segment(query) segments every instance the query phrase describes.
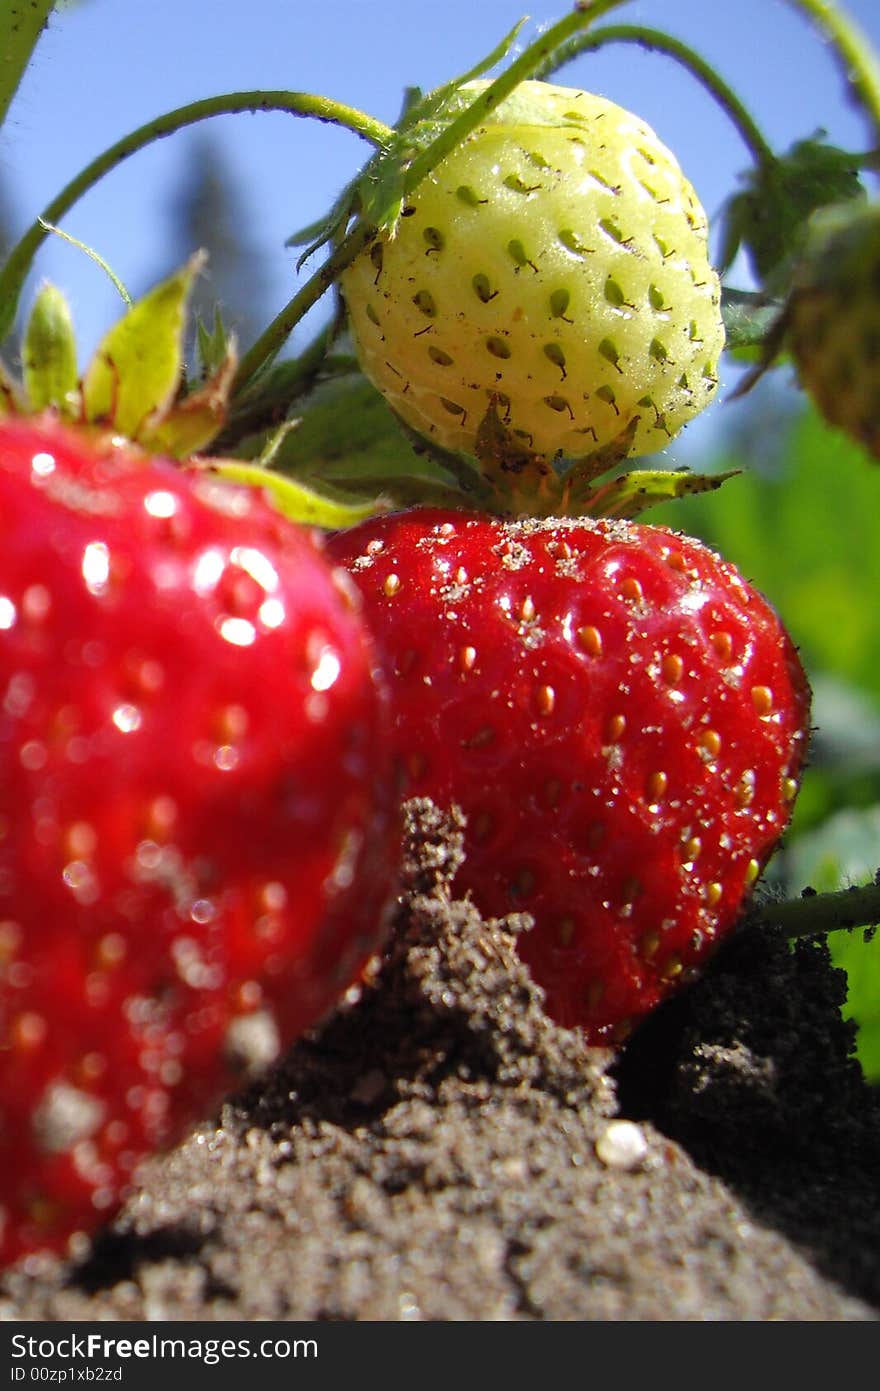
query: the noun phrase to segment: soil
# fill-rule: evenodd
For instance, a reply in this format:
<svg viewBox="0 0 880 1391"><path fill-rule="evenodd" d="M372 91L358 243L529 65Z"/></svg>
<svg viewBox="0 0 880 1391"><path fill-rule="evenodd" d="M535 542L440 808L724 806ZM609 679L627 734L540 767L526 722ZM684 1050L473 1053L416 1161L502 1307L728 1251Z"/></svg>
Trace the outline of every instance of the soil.
<svg viewBox="0 0 880 1391"><path fill-rule="evenodd" d="M0 1279L0 1318L7 1320L876 1320L880 1308L880 1095L863 1081L839 1007L845 984L820 941L786 942L774 931L744 929L717 955L702 979L657 1012L621 1052L587 1048L578 1034L555 1026L515 949L525 920L485 921L453 892L459 835L429 804L412 805L405 882L393 935L367 981L323 1024L172 1152L149 1165L141 1187L116 1220L77 1260L33 1259Z"/></svg>

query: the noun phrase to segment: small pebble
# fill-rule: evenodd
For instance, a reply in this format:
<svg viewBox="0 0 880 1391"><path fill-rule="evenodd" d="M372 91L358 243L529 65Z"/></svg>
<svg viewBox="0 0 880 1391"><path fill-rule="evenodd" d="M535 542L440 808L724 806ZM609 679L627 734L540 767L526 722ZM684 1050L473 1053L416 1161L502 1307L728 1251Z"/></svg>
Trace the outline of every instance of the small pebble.
<svg viewBox="0 0 880 1391"><path fill-rule="evenodd" d="M648 1151L648 1144L640 1127L632 1122L624 1120L611 1121L596 1142L595 1148L598 1157L602 1163L609 1167L626 1170L632 1170L640 1166Z"/></svg>

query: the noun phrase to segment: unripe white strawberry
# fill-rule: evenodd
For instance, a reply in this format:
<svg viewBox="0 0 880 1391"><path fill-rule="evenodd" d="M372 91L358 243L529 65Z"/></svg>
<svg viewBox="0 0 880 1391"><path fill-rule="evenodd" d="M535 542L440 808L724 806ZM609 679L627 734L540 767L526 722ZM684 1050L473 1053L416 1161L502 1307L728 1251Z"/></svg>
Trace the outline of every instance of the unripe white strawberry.
<svg viewBox="0 0 880 1391"><path fill-rule="evenodd" d="M584 458L619 443L621 456L656 452L708 403L717 385L717 365L724 341L718 278L708 260L706 215L673 155L641 120L604 98L542 82L524 81L408 198L394 232L384 233L343 273L342 286L363 369L406 423L447 449L478 455L478 430L493 405L514 447L546 457ZM488 85L482 81L463 88L465 97Z"/></svg>

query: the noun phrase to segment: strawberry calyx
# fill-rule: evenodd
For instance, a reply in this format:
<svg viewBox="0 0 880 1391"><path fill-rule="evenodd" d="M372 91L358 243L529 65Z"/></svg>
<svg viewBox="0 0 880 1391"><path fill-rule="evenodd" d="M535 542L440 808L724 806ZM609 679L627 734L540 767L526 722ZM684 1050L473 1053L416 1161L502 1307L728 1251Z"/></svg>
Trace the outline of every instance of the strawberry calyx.
<svg viewBox="0 0 880 1391"><path fill-rule="evenodd" d="M66 423L109 431L145 449L179 460L206 446L220 430L226 418L229 388L236 358L234 342L227 341L222 358L208 377L190 389L184 381L183 343L187 305L193 282L204 264L205 256L199 252L175 273L130 307L103 337L82 375L78 373L75 335L68 305L59 288L47 283L38 294L25 331L21 385L6 377L0 407L4 412L24 416L51 409Z"/></svg>
<svg viewBox="0 0 880 1391"><path fill-rule="evenodd" d="M626 458L635 422L631 422L611 445L584 459L560 466L517 445L501 422L496 403L492 403L481 425L478 440L479 467L492 492L488 510L500 516L613 517L634 518L652 506L684 496L717 489L739 470L709 475L684 470L648 469L628 470L602 482L602 478Z"/></svg>
<svg viewBox="0 0 880 1391"><path fill-rule="evenodd" d="M290 478L270 468L284 438L299 422L289 420L253 445L253 457L245 460L210 455L209 447L227 423L237 362L236 345L218 318L211 332L198 325L199 372L193 381L187 379L184 356L188 304L195 279L204 267L206 256L199 251L185 265L134 303L104 336L82 374L78 371L75 333L68 303L59 288L47 282L38 292L25 331L20 382L0 365L0 417L52 416L84 434L112 436L143 452L144 461L158 454L183 466L210 472L236 485L259 489L279 512L294 522L331 529L352 525L388 507L381 497L347 499L340 490Z"/></svg>

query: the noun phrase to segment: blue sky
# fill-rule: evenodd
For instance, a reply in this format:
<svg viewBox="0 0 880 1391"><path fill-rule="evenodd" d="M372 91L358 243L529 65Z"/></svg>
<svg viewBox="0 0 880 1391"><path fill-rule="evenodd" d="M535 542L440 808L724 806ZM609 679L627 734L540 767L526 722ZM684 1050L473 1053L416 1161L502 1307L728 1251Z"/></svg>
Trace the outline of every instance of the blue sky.
<svg viewBox="0 0 880 1391"><path fill-rule="evenodd" d="M530 15L524 38L568 11L563 0L364 0L148 0L82 0L53 17L0 136L0 178L19 232L78 170L111 142L160 112L202 96L244 88L290 88L333 96L393 124L406 85L434 86L473 64L524 14ZM775 149L823 128L835 142L854 149L867 145L866 121L848 102L843 78L813 27L785 0L637 0L613 13L612 20L665 27L697 47L738 91ZM282 245L288 233L319 216L367 156L367 147L346 132L279 114L223 117L212 123L222 138L273 304L280 309L295 288L295 254ZM735 183L748 158L736 131L691 77L667 59L627 45L580 57L557 80L603 93L646 119L676 153L712 218ZM126 283L143 286L144 279L170 269L170 205L182 175L191 134L186 131L131 158L69 212L64 228L98 250ZM36 274L59 283L70 297L84 353L119 314L120 302L100 271L77 251L55 239L40 252ZM848 11L880 45L880 9L875 0L849 0Z"/></svg>

